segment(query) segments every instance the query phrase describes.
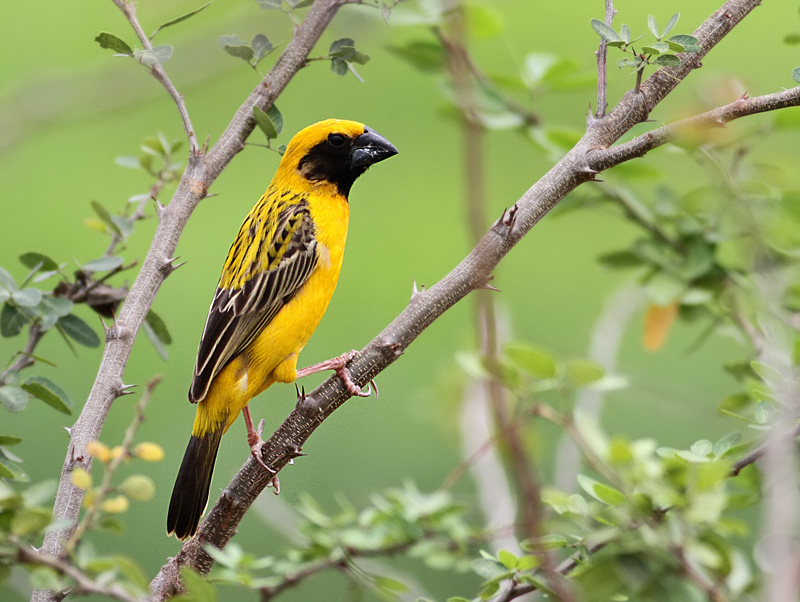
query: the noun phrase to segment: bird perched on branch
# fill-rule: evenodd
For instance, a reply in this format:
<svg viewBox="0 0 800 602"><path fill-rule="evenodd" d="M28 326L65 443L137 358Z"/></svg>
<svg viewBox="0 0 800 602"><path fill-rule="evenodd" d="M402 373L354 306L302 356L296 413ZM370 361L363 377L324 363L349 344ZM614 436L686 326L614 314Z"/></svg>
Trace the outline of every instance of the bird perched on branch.
<svg viewBox="0 0 800 602"><path fill-rule="evenodd" d="M357 122L331 119L306 127L291 139L269 187L245 219L227 257L200 342L189 399L198 404L191 437L177 477L168 512L167 529L181 539L194 535L207 502L214 463L221 438L242 411L252 455L269 472L261 457L262 440L254 428L247 403L275 382L290 383L300 376L331 369L337 372L352 394L363 394L351 379L345 364L354 356L352 352L302 370L296 370L298 355L317 327L329 303L339 276L348 227L349 206L348 197L352 184L371 165L398 153L394 146L376 132Z"/></svg>

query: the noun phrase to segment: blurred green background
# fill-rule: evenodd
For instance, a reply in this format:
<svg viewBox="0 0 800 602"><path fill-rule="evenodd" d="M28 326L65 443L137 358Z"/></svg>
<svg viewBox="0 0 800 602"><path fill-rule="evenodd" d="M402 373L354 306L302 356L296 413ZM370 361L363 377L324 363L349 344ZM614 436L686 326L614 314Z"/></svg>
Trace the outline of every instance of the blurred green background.
<svg viewBox="0 0 800 602"><path fill-rule="evenodd" d="M170 140L183 135L175 107L145 69L99 48L93 37L105 30L134 41L127 23L111 2L18 2L5 11L3 67L0 82L0 190L2 194L1 264L19 280L26 274L16 255L35 250L73 267L102 255L108 239L84 226L93 199L115 211L151 185L144 173L116 166L115 157L136 154L142 138L162 131ZM330 73L327 62L314 63L299 74L278 101L286 123L279 144L305 125L327 117L356 118L392 140L401 154L364 175L351 193L351 225L343 274L326 318L301 357L302 366L363 346L406 306L413 280L432 286L469 251L464 205L461 136L457 122L445 116L441 82L400 59L387 48L414 39L434 39L423 27L386 26L375 9L345 6L312 54L323 55L333 39L348 36L373 59L358 70L366 82ZM260 508L291 504L305 492L331 510L339 493L361 506L373 492L413 479L425 491L439 486L460 459L458 423L460 371L453 356L460 350L474 349L473 300L468 298L435 323L379 380L380 399L352 399L309 440L305 456L283 472L281 497L264 494ZM270 180L279 156L250 146L233 160L194 214L179 243L178 255L188 263L166 281L153 307L167 323L174 341L165 364L142 335L136 342L124 382L142 384L158 373L162 378L137 439L156 441L166 449L165 462L144 467L159 487L153 502L131 504L125 536L92 535L96 547L130 554L152 576L180 544L164 534L165 509L195 410L185 399L199 337L225 255L242 219ZM546 217L498 268L494 283L511 338L533 341L566 356L585 356L593 324L607 297L630 276L605 270L596 260L597 255L622 248L635 234L612 209L575 211ZM680 448L703 436L712 439L738 427L716 412L716 404L737 387L719 366L742 355L734 341L714 337L696 351L686 351L701 332L680 324L659 353L643 353L639 316L625 336L618 371L630 378L631 388L610 395L602 422L611 433L656 437L660 444ZM234 32L247 39L260 32L285 45L292 35L292 23L281 13L262 11L253 0L218 0L198 16L158 35L176 51L165 67L184 96L199 139L214 142L259 78L249 67L221 51L216 37ZM744 89L753 97L792 85L790 71L800 63L796 48L783 45L782 36L800 29L796 1L773 0L750 15L651 117L658 122L670 121L714 104L733 101ZM470 48L486 73L515 76L530 52L546 52L570 59L591 79L598 40L588 20L602 17L602 1L500 0L483 2L503 26L498 35L473 39ZM491 132L486 139L489 214L493 220L551 166L553 161L518 131ZM21 434L25 441L15 449L33 482L58 477L72 420L33 400L25 413L0 413L3 433ZM79 348L77 358L53 335L38 350L58 367L39 365L25 373L49 376L69 392L78 412L96 374L102 351ZM676 33L689 33L720 4L714 0L662 2L617 1L618 20L644 33L648 12L665 22L675 11L682 14ZM581 132L596 91L586 86L544 94L529 103L547 124ZM639 162L662 170L657 179L683 189L698 185L709 177L686 156L663 148ZM212 488L212 500L248 456L243 426L236 424L222 446ZM442 575L406 561L399 568L415 572L431 596L471 595L478 577ZM260 555L281 551L284 538L251 511L234 541ZM288 414L296 397L292 386L275 386L252 404L254 417L267 417L267 431ZM284 600L349 599L346 579L329 574L285 595ZM199 5L195 0L161 3L143 0L136 5L145 31ZM796 160L796 141L782 133L753 148L758 161L768 164ZM132 415L134 396L117 400L101 436L104 443L117 444ZM549 472L557 431L543 428L531 444L543 469ZM143 259L156 220L141 221L123 256ZM610 104L634 83L632 75L610 67ZM24 345L22 336L0 340L3 362ZM0 592L2 600L22 599L16 578ZM79 314L99 331L99 320L82 306ZM228 587L225 600L256 598ZM753 127L772 118L764 115L732 127ZM654 180L628 183L643 192L653 189ZM472 486L465 479L458 492L467 503ZM315 376L302 383L308 390L325 377Z"/></svg>

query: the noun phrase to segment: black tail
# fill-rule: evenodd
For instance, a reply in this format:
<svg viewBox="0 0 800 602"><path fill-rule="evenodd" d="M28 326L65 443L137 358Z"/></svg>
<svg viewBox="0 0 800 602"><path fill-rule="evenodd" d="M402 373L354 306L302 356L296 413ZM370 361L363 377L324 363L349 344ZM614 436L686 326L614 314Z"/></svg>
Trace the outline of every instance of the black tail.
<svg viewBox="0 0 800 602"><path fill-rule="evenodd" d="M222 428L199 437L192 436L187 447L174 487L170 503L167 520L167 534L174 533L181 540L194 535L207 504L214 465L223 432Z"/></svg>

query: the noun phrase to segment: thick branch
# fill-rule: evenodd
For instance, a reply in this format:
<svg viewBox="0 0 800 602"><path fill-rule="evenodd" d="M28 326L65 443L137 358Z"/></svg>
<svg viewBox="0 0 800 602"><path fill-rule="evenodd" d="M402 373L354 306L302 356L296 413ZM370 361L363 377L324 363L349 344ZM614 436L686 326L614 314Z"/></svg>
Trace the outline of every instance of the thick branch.
<svg viewBox="0 0 800 602"><path fill-rule="evenodd" d="M48 532L43 547L43 553L57 557L61 556L79 515L83 492L72 484L70 474L75 466L90 467L91 459L86 450L86 444L98 438L112 403L124 391L122 377L136 335L163 281L174 269L174 252L179 238L191 214L224 167L243 146L244 141L253 129L252 107L254 102L266 109L282 91L294 75L305 65L307 56L344 0L316 0L277 63L236 114L220 140L206 157L201 149L190 154L187 168L169 205L159 212L159 224L148 254L113 327L106 332L106 347L96 380L81 414L71 431L71 438L62 472L54 509L54 518L69 521L72 526ZM53 596L45 592L35 592L33 601L53 601Z"/></svg>

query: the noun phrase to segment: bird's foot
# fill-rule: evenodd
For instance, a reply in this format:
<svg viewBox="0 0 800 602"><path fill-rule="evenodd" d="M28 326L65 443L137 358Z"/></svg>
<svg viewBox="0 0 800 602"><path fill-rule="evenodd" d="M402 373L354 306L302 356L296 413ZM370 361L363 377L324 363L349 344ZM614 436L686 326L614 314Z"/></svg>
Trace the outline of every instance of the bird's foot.
<svg viewBox="0 0 800 602"><path fill-rule="evenodd" d="M266 471L274 475L278 474L266 465L263 459L262 453L263 447L265 443L261 437L265 425L265 421L262 418L256 431L252 429L252 424L250 424L250 428L248 428L247 437L248 444L250 448L251 455L255 461L261 465Z"/></svg>
<svg viewBox="0 0 800 602"><path fill-rule="evenodd" d="M358 350L352 350L339 356L297 371L298 378L326 370L333 370L340 378L351 395L361 397L369 397L374 389L376 398L378 395L378 389L376 384L372 378L365 392L353 380L350 372L346 365L358 354Z"/></svg>

